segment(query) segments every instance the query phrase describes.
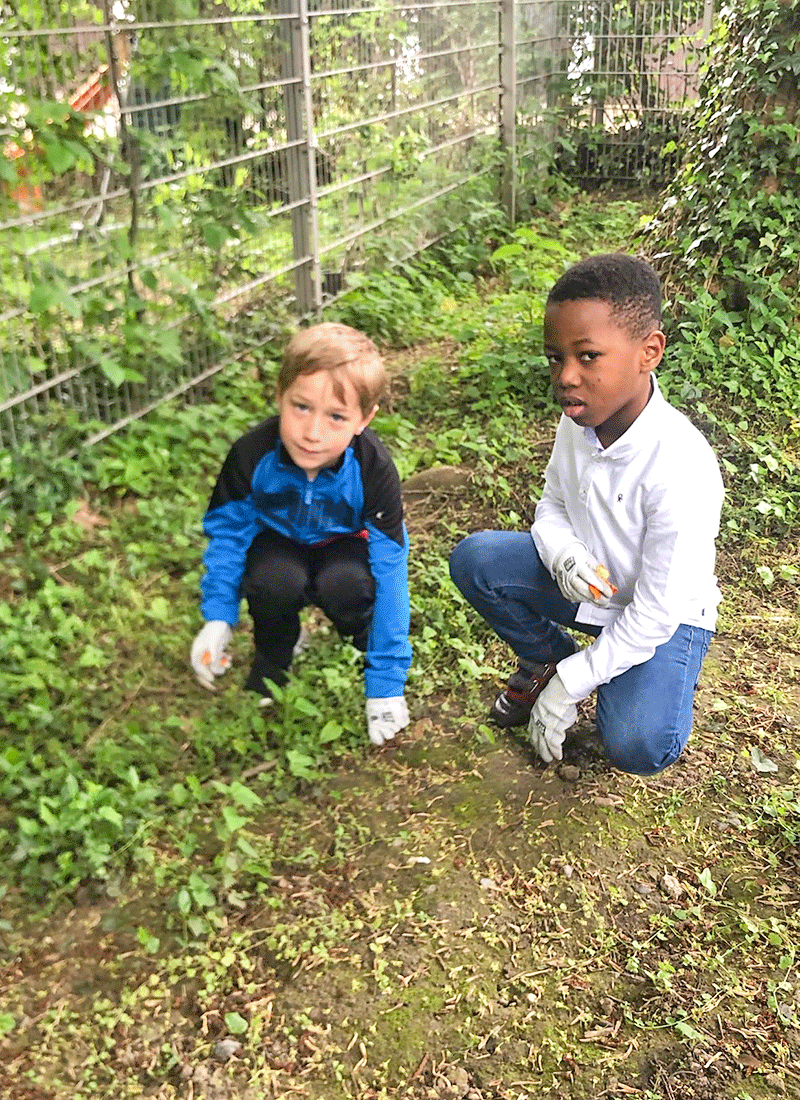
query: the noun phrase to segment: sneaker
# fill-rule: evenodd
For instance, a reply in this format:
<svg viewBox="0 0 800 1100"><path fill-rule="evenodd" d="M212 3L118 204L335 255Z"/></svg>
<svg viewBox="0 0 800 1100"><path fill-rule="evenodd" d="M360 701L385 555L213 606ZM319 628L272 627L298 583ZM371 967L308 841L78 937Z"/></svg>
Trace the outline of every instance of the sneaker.
<svg viewBox="0 0 800 1100"><path fill-rule="evenodd" d="M510 678L505 688L492 706L489 717L492 722L502 728L527 726L534 703L547 683L557 671L555 663L541 664L525 659L520 659L518 669Z"/></svg>
<svg viewBox="0 0 800 1100"><path fill-rule="evenodd" d="M301 655L309 646L311 642L311 634L305 625L302 624L298 638L293 648L292 657L295 658Z"/></svg>

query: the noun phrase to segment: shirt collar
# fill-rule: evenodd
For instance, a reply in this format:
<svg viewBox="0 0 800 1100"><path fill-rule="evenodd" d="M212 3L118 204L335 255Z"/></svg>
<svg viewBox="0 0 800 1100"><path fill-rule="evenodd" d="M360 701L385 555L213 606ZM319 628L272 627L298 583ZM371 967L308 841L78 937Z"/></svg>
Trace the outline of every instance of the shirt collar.
<svg viewBox="0 0 800 1100"><path fill-rule="evenodd" d="M595 429L591 427L583 428L584 437L588 445L594 450L600 451L612 458L627 457L629 453L640 449L642 439L647 435L656 434L655 425L665 401L658 384L655 374L651 373L651 396L644 408L627 430L607 448L603 447L597 436Z"/></svg>

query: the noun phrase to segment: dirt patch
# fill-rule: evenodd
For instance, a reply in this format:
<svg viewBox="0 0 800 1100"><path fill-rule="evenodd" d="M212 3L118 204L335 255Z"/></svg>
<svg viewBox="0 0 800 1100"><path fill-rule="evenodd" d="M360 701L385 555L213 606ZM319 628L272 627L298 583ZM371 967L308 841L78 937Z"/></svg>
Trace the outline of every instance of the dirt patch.
<svg viewBox="0 0 800 1100"><path fill-rule="evenodd" d="M19 912L7 930L0 1008L18 1023L0 1046L0 1094L14 1100L133 1100L233 1100L285 1097L429 1100L621 1099L714 1100L800 1096L800 1004L795 979L800 893L797 788L798 653L795 594L788 586L757 594L735 584L725 575L729 607L706 664L697 700L696 730L680 763L649 781L611 769L594 734L592 705L584 706L557 769L538 763L521 732L499 734L483 722L500 677L480 676L470 697L420 696L412 724L395 747L342 759L324 783L301 785L266 808L253 841L270 839L275 856L269 876L256 872L203 938L179 931L172 890L159 882L157 850L151 876L124 886L121 898L77 904L27 929ZM435 551L480 520L466 481L449 477L416 494L409 512L422 553ZM490 646L489 658L500 669L508 655Z"/></svg>

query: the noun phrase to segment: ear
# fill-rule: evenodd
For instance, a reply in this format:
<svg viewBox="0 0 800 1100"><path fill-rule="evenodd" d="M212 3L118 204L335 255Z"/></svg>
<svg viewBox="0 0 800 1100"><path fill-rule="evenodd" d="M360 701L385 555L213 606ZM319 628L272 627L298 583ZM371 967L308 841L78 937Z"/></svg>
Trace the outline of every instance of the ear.
<svg viewBox="0 0 800 1100"><path fill-rule="evenodd" d="M647 373L653 370L659 365L664 353L666 342L665 334L659 329L651 331L641 342L641 373Z"/></svg>
<svg viewBox="0 0 800 1100"><path fill-rule="evenodd" d="M379 405L375 404L369 413L365 417L355 434L360 435L373 419L379 410Z"/></svg>

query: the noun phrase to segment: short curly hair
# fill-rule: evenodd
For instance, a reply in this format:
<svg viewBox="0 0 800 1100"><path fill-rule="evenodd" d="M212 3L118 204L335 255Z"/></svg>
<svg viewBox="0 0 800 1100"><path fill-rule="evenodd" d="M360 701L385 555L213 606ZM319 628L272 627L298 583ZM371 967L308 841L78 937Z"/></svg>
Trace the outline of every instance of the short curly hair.
<svg viewBox="0 0 800 1100"><path fill-rule="evenodd" d="M373 341L362 332L341 323L324 322L299 331L290 341L284 351L277 382L278 393L283 394L299 376L328 371L332 376L334 393L339 401L345 400L342 376L350 382L356 391L361 409L365 416L371 411L383 393L385 382L385 369L381 355Z"/></svg>
<svg viewBox="0 0 800 1100"><path fill-rule="evenodd" d="M606 302L622 327L634 338L639 339L661 325L661 288L658 275L650 264L643 259L622 253L608 253L588 257L571 266L556 282L548 295L547 304L590 299Z"/></svg>

